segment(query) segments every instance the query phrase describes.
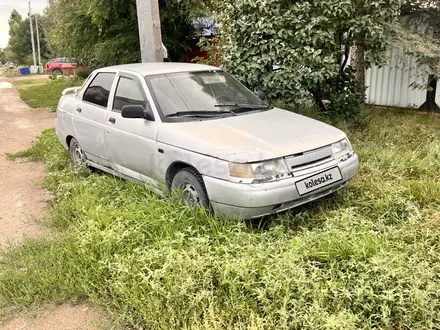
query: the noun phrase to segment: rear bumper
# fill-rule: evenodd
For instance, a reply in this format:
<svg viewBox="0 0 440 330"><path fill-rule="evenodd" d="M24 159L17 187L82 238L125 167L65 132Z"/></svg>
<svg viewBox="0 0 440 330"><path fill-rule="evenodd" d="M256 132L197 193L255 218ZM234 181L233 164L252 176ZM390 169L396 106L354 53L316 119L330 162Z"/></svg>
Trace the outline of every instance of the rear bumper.
<svg viewBox="0 0 440 330"><path fill-rule="evenodd" d="M309 194L302 196L299 195L295 183L311 175L309 174L304 176L292 178L274 182L253 185L249 184L240 184L205 176L204 181L214 211L218 214L224 214L233 218L254 218L276 213L293 208L317 199L329 194L345 186L349 180L355 176L358 168L358 155L354 156L345 161L338 164L342 175L342 180L314 191Z"/></svg>

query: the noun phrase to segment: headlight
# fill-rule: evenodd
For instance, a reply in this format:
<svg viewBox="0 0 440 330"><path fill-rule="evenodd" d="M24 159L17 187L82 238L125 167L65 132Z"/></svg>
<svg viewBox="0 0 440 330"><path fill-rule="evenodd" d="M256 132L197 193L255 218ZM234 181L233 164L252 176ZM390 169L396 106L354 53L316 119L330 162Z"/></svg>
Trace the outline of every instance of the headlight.
<svg viewBox="0 0 440 330"><path fill-rule="evenodd" d="M274 160L255 163L242 164L240 163L228 163L229 171L229 176L244 179L252 179L251 182L254 183L258 183L270 181L276 179L281 178L285 175L289 174L288 168L284 160L285 159L278 159Z"/></svg>
<svg viewBox="0 0 440 330"><path fill-rule="evenodd" d="M335 159L343 161L347 159L353 155L353 152L352 147L348 139L349 138L346 138L342 140L333 144L332 147L335 158Z"/></svg>

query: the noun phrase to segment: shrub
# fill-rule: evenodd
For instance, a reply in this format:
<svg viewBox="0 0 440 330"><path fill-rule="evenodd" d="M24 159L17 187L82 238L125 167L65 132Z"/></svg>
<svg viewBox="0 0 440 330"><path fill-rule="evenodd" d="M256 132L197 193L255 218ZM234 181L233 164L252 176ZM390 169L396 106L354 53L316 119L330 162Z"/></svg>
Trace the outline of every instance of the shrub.
<svg viewBox="0 0 440 330"><path fill-rule="evenodd" d="M382 55L386 49L390 24L396 20L400 4L398 0L375 0L370 2L325 0L319 1L251 0L215 0L221 33L222 64L226 69L236 76L251 89L264 91L269 99L282 99L289 103L299 103L303 99L307 99L312 95L320 110L325 111L329 110L322 101L322 94L326 92L335 106L329 112L335 111L349 119L354 117L358 111L356 100L348 106L344 106L345 88L338 89L332 84L337 81L337 86L344 85L349 75L341 73L347 62L351 47L359 42L363 45L366 55L365 60L366 66L372 63L381 63L386 58ZM346 95L348 99L356 95L357 91L349 91ZM336 110L339 105L341 109ZM349 113L350 109L354 114Z"/></svg>
<svg viewBox="0 0 440 330"><path fill-rule="evenodd" d="M365 91L356 80L354 70L354 69L350 66L333 78L330 79L325 85L324 92L328 97L329 104L325 107L330 117L334 119L341 119L348 120L353 122L359 119L361 107L365 102Z"/></svg>
<svg viewBox="0 0 440 330"><path fill-rule="evenodd" d="M216 37L212 38L208 38L202 37L199 42L198 45L202 51L206 53L206 57L197 57L193 59L193 62L198 62L196 63L216 66L220 66L222 62L221 39L222 38Z"/></svg>
<svg viewBox="0 0 440 330"><path fill-rule="evenodd" d="M84 80L87 79L90 74L95 70L89 67L80 67L76 69L76 75L79 79L80 78Z"/></svg>

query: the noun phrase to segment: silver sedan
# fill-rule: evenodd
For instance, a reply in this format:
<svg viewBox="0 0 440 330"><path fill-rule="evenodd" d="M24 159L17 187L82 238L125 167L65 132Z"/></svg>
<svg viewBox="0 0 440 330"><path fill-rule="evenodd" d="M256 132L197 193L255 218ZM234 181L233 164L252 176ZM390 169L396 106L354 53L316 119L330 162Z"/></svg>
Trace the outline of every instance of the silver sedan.
<svg viewBox="0 0 440 330"><path fill-rule="evenodd" d="M109 67L93 71L82 87L66 89L59 102L55 128L60 143L69 150L74 163L88 165L124 178L146 183L157 192L162 193L164 189L181 192L185 205L210 208L216 213L236 218L253 218L286 210L322 197L343 187L357 172L358 158L344 132L322 122L271 106L264 102L264 94L250 91L233 77L219 68L203 65L179 63L147 63Z"/></svg>

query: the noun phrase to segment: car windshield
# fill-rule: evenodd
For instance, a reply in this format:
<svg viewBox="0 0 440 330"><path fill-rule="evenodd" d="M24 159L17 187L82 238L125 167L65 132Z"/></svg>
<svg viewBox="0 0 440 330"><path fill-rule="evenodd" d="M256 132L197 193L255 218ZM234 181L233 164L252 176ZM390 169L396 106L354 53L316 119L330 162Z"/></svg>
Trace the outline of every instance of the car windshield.
<svg viewBox="0 0 440 330"><path fill-rule="evenodd" d="M148 84L158 107L164 117L189 116L193 115L210 117L228 113L252 111L267 109L268 107L262 100L227 73L222 71L205 71L201 72L188 72L164 74L147 77Z"/></svg>

